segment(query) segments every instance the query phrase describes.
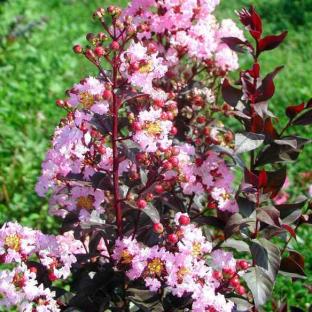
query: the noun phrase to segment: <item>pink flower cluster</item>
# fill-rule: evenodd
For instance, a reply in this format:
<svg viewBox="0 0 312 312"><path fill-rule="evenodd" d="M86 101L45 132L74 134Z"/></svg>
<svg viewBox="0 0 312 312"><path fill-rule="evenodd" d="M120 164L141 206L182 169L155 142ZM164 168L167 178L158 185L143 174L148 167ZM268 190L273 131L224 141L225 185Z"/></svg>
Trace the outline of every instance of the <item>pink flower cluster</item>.
<svg viewBox="0 0 312 312"><path fill-rule="evenodd" d="M145 246L134 238L130 237L126 237L117 240L112 257L115 261L118 269L126 270L126 274L130 280L142 279L148 289L156 293L160 288L166 288L169 292L178 297L191 295L193 302L192 311L202 312L206 311L210 308L214 308L214 311L232 311L233 303L226 300L223 295L218 294L216 290L220 287L223 282L222 271L235 275L236 267L236 262L231 253L220 250L212 251L212 245L204 236L201 229L190 223L190 217L185 213L177 213L172 224L170 233L163 233L161 237L163 243L150 247ZM211 267L207 263L207 258L211 259Z"/></svg>
<svg viewBox="0 0 312 312"><path fill-rule="evenodd" d="M23 312L56 312L61 311L57 302L54 298L56 294L48 288L44 288L43 284L38 285L38 282L36 278L36 273L30 270L23 264L22 264L10 271L6 270L0 271L0 293L1 297L0 302L0 307L11 308L18 307L18 311Z"/></svg>
<svg viewBox="0 0 312 312"><path fill-rule="evenodd" d="M1 263L11 264L15 265L12 270L4 270L0 272L0 295L3 299L0 300L0 306L8 307L18 306L19 311L40 312L48 312L60 311L56 302L53 298L55 294L38 282L37 277L37 267L41 267L42 270L46 270L48 276L51 281L58 279L66 279L70 274L70 270L72 266L77 260L75 255L85 253L85 249L80 241L74 239L72 232L67 232L59 236L46 235L38 231L11 222L5 224L0 230L0 255Z"/></svg>
<svg viewBox="0 0 312 312"><path fill-rule="evenodd" d="M236 37L245 41L243 33L235 24L232 20L226 19L219 24L213 14L215 7L219 4L219 0L211 0L205 1L201 0L171 1L166 0L160 1L146 1L136 0L131 2L127 10L124 11L123 16L133 16L133 23L141 28L140 39L147 40L151 40L151 33L156 33L159 37L168 35L170 46L167 50L169 60L175 55L186 54L190 57L204 62L213 63L215 67L221 70L226 71L234 70L238 68L238 59L236 53L231 50L222 42L221 38L226 37ZM176 55L173 59L177 59Z"/></svg>
<svg viewBox="0 0 312 312"><path fill-rule="evenodd" d="M195 148L189 144L180 145L180 152L178 156L179 164L177 171L170 171L166 173L166 178L170 179L174 176L178 175L184 194L189 195L195 194L208 196L209 201L211 204L215 203L217 208L222 211L228 211L234 213L238 211L238 207L234 197L233 196L233 188L234 176L233 174L223 159L216 153L212 151L207 152L204 159L198 159L197 157Z"/></svg>
<svg viewBox="0 0 312 312"><path fill-rule="evenodd" d="M154 44L150 44L146 47L140 42L138 43L132 42L126 51L122 54L121 58L122 62L121 66L121 70L124 75L132 86L139 88L142 93L150 95L154 99L166 99L166 93L160 89L156 89L153 85L153 80L163 78L168 68L164 63L164 59L158 55L157 49Z"/></svg>

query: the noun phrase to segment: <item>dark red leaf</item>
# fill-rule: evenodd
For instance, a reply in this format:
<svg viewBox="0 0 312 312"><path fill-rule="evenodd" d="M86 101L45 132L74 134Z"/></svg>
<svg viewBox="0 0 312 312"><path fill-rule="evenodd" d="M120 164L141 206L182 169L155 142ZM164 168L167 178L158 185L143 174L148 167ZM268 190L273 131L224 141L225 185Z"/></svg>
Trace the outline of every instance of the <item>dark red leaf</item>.
<svg viewBox="0 0 312 312"><path fill-rule="evenodd" d="M310 110L304 113L294 120L292 124L295 125L303 125L303 126L312 124L312 110Z"/></svg>
<svg viewBox="0 0 312 312"><path fill-rule="evenodd" d="M286 31L278 35L271 35L267 36L259 41L258 50L258 55L262 52L274 49L280 45L283 41L287 35L288 32Z"/></svg>
<svg viewBox="0 0 312 312"><path fill-rule="evenodd" d="M223 37L225 38L221 38L221 41L227 45L230 49L236 52L241 52L239 53L245 52L246 49L251 51L252 52L253 52L253 48L251 44L247 41L240 40L239 38L235 37Z"/></svg>
<svg viewBox="0 0 312 312"><path fill-rule="evenodd" d="M280 213L275 207L271 206L267 206L267 207L256 208L256 213L257 219L264 223L277 227L280 227Z"/></svg>
<svg viewBox="0 0 312 312"><path fill-rule="evenodd" d="M265 121L264 126L264 131L266 135L270 140L274 140L278 136L277 132L274 127L272 121L272 119L271 118L267 118Z"/></svg>
<svg viewBox="0 0 312 312"><path fill-rule="evenodd" d="M244 177L245 183L250 184L255 187L257 187L259 183L258 178L258 176L250 171L246 168L244 173Z"/></svg>
<svg viewBox="0 0 312 312"><path fill-rule="evenodd" d="M293 231L292 227L286 224L282 224L282 227L287 230L292 237L296 239L296 234L294 230Z"/></svg>
<svg viewBox="0 0 312 312"><path fill-rule="evenodd" d="M290 257L304 269L305 265L305 260L303 255L296 251L292 250L290 252L289 250Z"/></svg>
<svg viewBox="0 0 312 312"><path fill-rule="evenodd" d="M222 86L222 95L225 102L234 107L237 105L238 101L242 98L243 94L242 90L237 89L232 86L229 82L228 79L224 79Z"/></svg>
<svg viewBox="0 0 312 312"><path fill-rule="evenodd" d="M251 124L251 129L250 131L254 133L263 133L264 125L263 119L258 115L256 115L252 117Z"/></svg>
<svg viewBox="0 0 312 312"><path fill-rule="evenodd" d="M268 181L266 186L264 188L263 192L266 193L271 193L270 197L273 198L274 198L284 185L286 178L286 168L282 168L278 170L273 172L267 172L267 176Z"/></svg>
<svg viewBox="0 0 312 312"><path fill-rule="evenodd" d="M258 187L261 188L265 187L266 186L268 181L267 179L267 175L265 170L261 170L258 177Z"/></svg>
<svg viewBox="0 0 312 312"><path fill-rule="evenodd" d="M250 33L255 39L259 39L261 37L262 33L262 22L260 17L255 10L253 6L252 5L248 11L245 7L238 14L241 21L244 26L248 29Z"/></svg>
<svg viewBox="0 0 312 312"><path fill-rule="evenodd" d="M303 267L298 263L295 260L291 255L287 257L282 259L280 267L280 270L287 273L290 276L294 278L300 278L305 277L305 275Z"/></svg>
<svg viewBox="0 0 312 312"><path fill-rule="evenodd" d="M291 119L292 119L302 111L305 109L305 105L304 103L300 103L302 104L289 106L286 109L286 115Z"/></svg>
<svg viewBox="0 0 312 312"><path fill-rule="evenodd" d="M254 78L258 78L260 75L260 65L257 63L254 64L252 69L248 71L250 75Z"/></svg>
<svg viewBox="0 0 312 312"><path fill-rule="evenodd" d="M272 97L274 95L275 89L274 81L273 80L278 73L282 70L284 66L280 66L276 68L275 69L275 70L267 75L265 77L262 82L261 86L259 87L257 91L259 95L258 96L256 102L262 102L266 101Z"/></svg>

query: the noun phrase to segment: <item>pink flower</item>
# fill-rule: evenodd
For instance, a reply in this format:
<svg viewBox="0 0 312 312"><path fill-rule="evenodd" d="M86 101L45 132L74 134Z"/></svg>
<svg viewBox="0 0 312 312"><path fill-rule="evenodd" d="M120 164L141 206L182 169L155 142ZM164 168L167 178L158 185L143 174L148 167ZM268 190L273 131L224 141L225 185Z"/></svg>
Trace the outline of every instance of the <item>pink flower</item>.
<svg viewBox="0 0 312 312"><path fill-rule="evenodd" d="M144 93L149 95L155 99L165 99L166 97L165 93L162 90L154 88L153 83L153 79L159 79L163 77L167 71L167 67L164 63L163 58L158 56L158 52L154 53L148 53L147 48L140 43L135 43L133 42L125 52L121 56L122 60L122 64L121 69L124 75L132 85L137 87Z"/></svg>
<svg viewBox="0 0 312 312"><path fill-rule="evenodd" d="M109 109L109 103L102 98L103 93L105 89L104 84L99 80L93 77L88 77L81 83L74 85L73 89L69 93L69 98L68 102L71 107L77 108L86 109L98 114L102 115L107 113Z"/></svg>
<svg viewBox="0 0 312 312"><path fill-rule="evenodd" d="M222 211L228 211L232 213L234 213L238 211L238 206L236 201L232 198L232 194L228 193L224 188L220 188L216 187L212 190L211 194L212 198L217 201L218 205L218 209L219 209Z"/></svg>
<svg viewBox="0 0 312 312"><path fill-rule="evenodd" d="M162 109L157 109L151 108L148 110L144 110L139 113L137 120L139 124L141 129L136 131L133 136L133 140L138 143L143 151L150 152L155 152L159 147L163 148L167 148L173 143L169 138L169 134L172 127L172 122L168 120L161 120Z"/></svg>
<svg viewBox="0 0 312 312"><path fill-rule="evenodd" d="M35 237L36 231L29 229L31 228L23 227L16 223L11 222L4 224L0 230L0 256L4 258L5 263L20 262L29 257L36 249L36 242Z"/></svg>
<svg viewBox="0 0 312 312"><path fill-rule="evenodd" d="M225 268L228 269L236 270L236 261L234 258L232 253L231 252L227 252L223 250L219 249L215 250L211 253L212 257L212 266L216 269L221 269L221 270Z"/></svg>

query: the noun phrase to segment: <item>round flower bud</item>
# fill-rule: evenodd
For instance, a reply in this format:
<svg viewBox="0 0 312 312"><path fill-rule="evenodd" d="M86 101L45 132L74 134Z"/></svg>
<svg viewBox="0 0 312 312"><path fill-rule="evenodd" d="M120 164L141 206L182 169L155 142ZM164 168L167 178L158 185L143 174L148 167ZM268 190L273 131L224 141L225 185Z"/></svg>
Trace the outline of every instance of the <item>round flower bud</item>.
<svg viewBox="0 0 312 312"><path fill-rule="evenodd" d="M100 146L99 145L97 149L99 153L103 155L104 154L106 153L106 149L105 146L101 145Z"/></svg>
<svg viewBox="0 0 312 312"><path fill-rule="evenodd" d="M172 155L174 156L178 156L180 153L180 148L178 147L173 147L172 150Z"/></svg>
<svg viewBox="0 0 312 312"><path fill-rule="evenodd" d="M153 225L153 229L154 233L159 234L163 233L164 229L163 225L160 223L154 223Z"/></svg>
<svg viewBox="0 0 312 312"><path fill-rule="evenodd" d="M213 271L213 278L215 278L217 280L221 280L223 276L222 273L223 272L217 271Z"/></svg>
<svg viewBox="0 0 312 312"><path fill-rule="evenodd" d="M239 278L236 276L232 278L231 278L229 282L229 283L232 287L237 288L240 284Z"/></svg>
<svg viewBox="0 0 312 312"><path fill-rule="evenodd" d="M142 128L141 124L138 122L133 122L132 125L132 129L135 131L140 131Z"/></svg>
<svg viewBox="0 0 312 312"><path fill-rule="evenodd" d="M153 54L157 52L157 46L152 42L150 43L149 43L147 47L147 51L149 54Z"/></svg>
<svg viewBox="0 0 312 312"><path fill-rule="evenodd" d="M190 224L190 217L186 215L182 214L179 218L179 221L180 225L184 225L185 226Z"/></svg>
<svg viewBox="0 0 312 312"><path fill-rule="evenodd" d="M105 91L104 89L103 96L102 94L104 100L108 101L112 99L113 95L111 90L106 89Z"/></svg>
<svg viewBox="0 0 312 312"><path fill-rule="evenodd" d="M149 192L150 193L147 193L145 197L146 201L150 202L151 201L154 199L154 195L153 194Z"/></svg>
<svg viewBox="0 0 312 312"><path fill-rule="evenodd" d="M97 46L94 50L95 55L99 57L103 57L101 56L105 55L105 49L101 46Z"/></svg>
<svg viewBox="0 0 312 312"><path fill-rule="evenodd" d="M162 194L164 191L164 189L162 185L160 184L156 184L155 187L155 192L158 194Z"/></svg>
<svg viewBox="0 0 312 312"><path fill-rule="evenodd" d="M206 122L206 117L202 116L198 116L197 119L196 119L199 124L202 124Z"/></svg>
<svg viewBox="0 0 312 312"><path fill-rule="evenodd" d="M246 292L245 286L244 288L242 285L240 285L235 289L238 294L240 295L244 295Z"/></svg>
<svg viewBox="0 0 312 312"><path fill-rule="evenodd" d="M57 276L53 273L55 272L49 272L48 276L49 280L53 282L53 281L57 280Z"/></svg>
<svg viewBox="0 0 312 312"><path fill-rule="evenodd" d="M170 131L171 136L172 135L176 135L178 132L177 128L173 126Z"/></svg>
<svg viewBox="0 0 312 312"><path fill-rule="evenodd" d="M167 161L163 163L163 168L167 170L172 170L173 166L172 163L171 163L168 161Z"/></svg>
<svg viewBox="0 0 312 312"><path fill-rule="evenodd" d="M117 41L113 41L110 46L112 50L116 50L115 51L119 49L120 47L119 43Z"/></svg>
<svg viewBox="0 0 312 312"><path fill-rule="evenodd" d="M138 199L140 200L137 200L136 204L139 209L143 209L146 208L147 204L146 200L142 199Z"/></svg>
<svg viewBox="0 0 312 312"><path fill-rule="evenodd" d="M173 157L170 157L169 161L172 165L174 167L178 167L179 163L179 159L175 156L171 156Z"/></svg>
<svg viewBox="0 0 312 312"><path fill-rule="evenodd" d="M87 49L85 52L85 56L89 59L94 59L95 58L95 54L94 53L91 49Z"/></svg>
<svg viewBox="0 0 312 312"><path fill-rule="evenodd" d="M81 45L76 45L73 47L73 51L77 54L81 54L83 51L83 49Z"/></svg>
<svg viewBox="0 0 312 312"><path fill-rule="evenodd" d="M167 238L168 242L172 244L176 244L178 241L178 236L176 234L172 233L173 234L169 234Z"/></svg>
<svg viewBox="0 0 312 312"><path fill-rule="evenodd" d="M233 276L236 272L230 268L224 268L223 270L223 274L227 276L225 277L229 277L228 278Z"/></svg>
<svg viewBox="0 0 312 312"><path fill-rule="evenodd" d="M66 104L65 103L63 100L59 99L56 100L56 105L60 107L62 107Z"/></svg>
<svg viewBox="0 0 312 312"><path fill-rule="evenodd" d="M237 267L240 269L245 270L248 268L249 268L249 263L247 261L243 260L239 260L237 263Z"/></svg>

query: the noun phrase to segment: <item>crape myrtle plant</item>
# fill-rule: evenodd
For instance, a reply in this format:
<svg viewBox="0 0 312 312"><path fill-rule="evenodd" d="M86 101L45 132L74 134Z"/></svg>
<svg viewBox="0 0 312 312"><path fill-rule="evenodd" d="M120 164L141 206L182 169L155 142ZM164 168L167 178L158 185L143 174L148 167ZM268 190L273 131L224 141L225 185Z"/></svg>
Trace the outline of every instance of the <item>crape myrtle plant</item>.
<svg viewBox="0 0 312 312"><path fill-rule="evenodd" d="M60 236L47 235L12 222L5 223L0 231L0 259L5 267L0 272L0 307L15 307L20 311L198 311L258 311L270 300L277 275L282 274L294 279L305 277L303 256L287 246L300 225L311 222L309 204L303 196L290 203L276 203L276 199L287 178L286 164L297 159L308 140L289 133L294 126L312 123L311 101L287 107L288 123L277 129L278 119L269 108L269 101L274 94L274 80L282 66L261 78L260 54L278 47L288 34L263 36L261 19L253 7L238 12L239 19L249 33L250 42L232 20L227 19L218 23L213 12L219 0L192 0L178 1L133 0L125 10L112 6L97 9L93 16L103 25L103 32L87 34L88 46L75 45L74 52L88 59L99 70L96 77L86 77L66 92L66 98L55 103L67 112L56 129L35 190L41 196L49 196L49 213L61 221ZM250 69L240 71L237 81L231 81L227 73L239 69L237 53L248 53L253 63ZM287 311L287 302L274 304L275 311Z"/></svg>

